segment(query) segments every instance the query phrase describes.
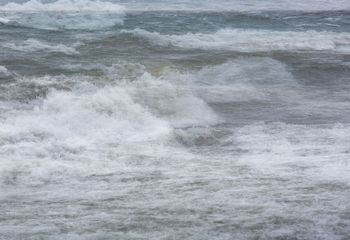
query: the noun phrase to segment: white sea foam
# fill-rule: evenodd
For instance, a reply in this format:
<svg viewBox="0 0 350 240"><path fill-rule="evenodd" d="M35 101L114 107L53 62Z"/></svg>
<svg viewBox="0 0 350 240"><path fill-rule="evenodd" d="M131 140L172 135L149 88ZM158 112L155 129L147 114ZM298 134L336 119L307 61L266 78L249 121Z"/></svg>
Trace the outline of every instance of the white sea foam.
<svg viewBox="0 0 350 240"><path fill-rule="evenodd" d="M7 112L0 124L0 155L9 164L2 163L0 173L4 178L20 165L27 165L30 172L30 181L39 181L55 176L59 178L61 174L90 175L94 172L99 174L108 172L116 156L124 157L141 154L145 156L160 157L164 154L168 156L173 141L175 128L204 127L218 122L218 116L208 107L204 101L194 96L192 92L188 89L168 83L145 72L131 82L121 82L103 87L97 87L84 81L83 77L76 76L76 86L70 91L51 90L44 99L32 101L32 109L19 109ZM48 86L56 82L55 78L46 76L41 79L24 79L18 82L22 82ZM105 161L109 162L109 167L103 167ZM61 83L62 77L57 80ZM105 159L100 162L96 159Z"/></svg>
<svg viewBox="0 0 350 240"><path fill-rule="evenodd" d="M5 178L12 168L18 168L17 164L24 160L21 164L28 165L30 173L29 179L34 182L47 179L58 174L71 174L75 175L108 172L107 168L103 167L103 162L123 151L123 147L128 148L134 146L138 146L140 150L145 145L166 142L172 129L166 122L153 116L144 108L133 101L123 89L118 87L99 89L89 85L79 87L73 92L51 92L41 105L30 111L21 111L1 122L0 154L7 163L2 162L0 171ZM101 159L106 159L100 162L94 160ZM69 163L64 161L74 161Z"/></svg>
<svg viewBox="0 0 350 240"><path fill-rule="evenodd" d="M299 173L303 176L307 176L311 179L330 180L334 180L346 182L350 182L350 163L348 157L348 144L350 133L350 125L335 124L327 126L323 125L312 125L308 126L304 125L296 125L281 123L257 123L257 124L246 126L237 131L233 139L239 148L247 152L240 157L240 162L254 167L260 171L271 175L271 173L283 176L294 175L296 171L295 168L300 169Z"/></svg>
<svg viewBox="0 0 350 240"><path fill-rule="evenodd" d="M30 39L26 40L21 43L3 43L2 46L8 48L18 51L30 52L39 51L54 52L63 53L68 55L72 55L79 54L79 52L73 47L69 47L65 45L61 44L53 45L40 41L36 39Z"/></svg>
<svg viewBox="0 0 350 240"><path fill-rule="evenodd" d="M84 12L88 11L93 12L110 12L123 13L125 9L123 6L113 3L105 1L101 1L97 0L93 1L87 0L59 0L54 2L48 3L44 3L40 1L36 0L31 0L22 4L18 3L14 3L12 2L0 7L0 11L4 11L9 12L7 11L22 12L40 12L44 11L63 12Z"/></svg>
<svg viewBox="0 0 350 240"><path fill-rule="evenodd" d="M152 44L163 46L174 46L189 49L220 50L227 50L243 52L270 51L304 51L308 50L317 51L331 51L350 52L350 34L346 33L307 31L302 32L290 31L257 30L251 29L223 29L211 34L195 33L189 33L182 35L166 35L155 32L150 32L140 29L130 30L126 30L122 33L129 33L139 37L145 38Z"/></svg>
<svg viewBox="0 0 350 240"><path fill-rule="evenodd" d="M20 83L32 84L37 91L40 86L51 89L45 96L29 101L20 106L8 105L0 120L0 199L8 210L15 208L6 215L0 227L0 231L6 239L17 238L24 236L51 236L58 239L62 238L62 231L53 224L65 222L68 218L77 218L82 227L75 231L75 223L71 224L73 230L65 238L80 239L93 238L133 238L146 235L151 239L185 233L196 238L221 239L231 239L233 232L240 240L264 236L268 239L293 237L297 235L334 239L347 230L346 219L332 224L328 219L341 217L348 203L349 163L348 158L350 129L348 125L297 125L281 123L241 123L244 127L233 126L229 123L217 125L218 118L211 108L193 92L196 86L234 85L238 83L269 88L281 89L281 82L287 83L285 88L294 87L294 80L284 64L269 58L241 58L216 66L205 66L201 69L188 72L178 72L174 69L157 69L153 75L149 67L138 64L118 64L105 69L106 76L97 77L71 76L21 78L10 87L17 88ZM121 219L126 219L127 233L103 228L106 223L117 227ZM214 223L221 231L207 234L207 225ZM232 232L232 224L255 231ZM183 221L196 228L192 236L193 227L183 230ZM14 227L14 216L21 221L21 227ZM230 117L239 118L239 113L232 111ZM0 111L7 102L1 100ZM52 87L60 84L61 90L56 90ZM300 229L300 221L308 225ZM91 225L98 224L91 234ZM35 227L38 220L43 221L40 226ZM181 227L174 232L174 224ZM153 217L167 221L154 221ZM150 225L157 230L150 231ZM72 207L67 210L67 203Z"/></svg>
<svg viewBox="0 0 350 240"><path fill-rule="evenodd" d="M118 45L128 37L109 38L102 42L75 37L74 33L93 35L98 39L101 31L82 31L50 32L0 26L2 32L11 34L0 35L2 42L27 53L5 50L0 69L0 239L207 239L303 239L346 239L349 235L349 199L350 167L349 156L350 124L333 124L349 121L348 66L339 64L347 61L347 56L332 52L293 54L227 54L223 52L174 51L170 49L139 47L146 42L143 35L125 46ZM69 12L41 12L31 13L4 13L4 17L11 20L15 16L21 25L49 29L97 29L114 24L114 20L107 20L109 15ZM274 35L261 37L257 33L257 48L253 39L238 41L239 49L268 49L279 41ZM58 43L83 53L100 51L96 54L68 57L57 53L45 63L41 55L51 51L66 52L57 47ZM227 39L222 40L223 47L212 47L209 40L197 39L204 49L234 49ZM280 48L295 50L297 44L303 45L302 38L295 38L295 42L285 39L289 45ZM125 63L112 65L112 61L141 61L146 65ZM87 42L82 49L68 43L77 40ZM28 37L51 40L47 42L24 42ZM347 47L347 39L343 40L336 50ZM231 0L248 6L252 1ZM41 54L32 63L23 60ZM279 60L263 57L241 57L246 56L276 56ZM101 22L88 20L102 15ZM160 0L164 3L181 2L176 0ZM152 23L160 19L151 13ZM297 95L308 92L309 99ZM271 5L269 1L260 1L261 5ZM321 125L314 124L324 119L326 123ZM289 122L255 122L272 120ZM151 6L152 1L141 0ZM121 0L132 4L136 1ZM180 0L194 3L200 1ZM331 63L329 59L340 61Z"/></svg>

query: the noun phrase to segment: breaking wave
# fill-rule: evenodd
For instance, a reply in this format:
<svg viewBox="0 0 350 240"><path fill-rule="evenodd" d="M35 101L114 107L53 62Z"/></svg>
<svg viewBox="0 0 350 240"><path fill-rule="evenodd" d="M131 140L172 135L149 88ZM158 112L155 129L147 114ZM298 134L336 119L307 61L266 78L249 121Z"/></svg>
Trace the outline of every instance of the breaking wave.
<svg viewBox="0 0 350 240"><path fill-rule="evenodd" d="M252 29L247 30L241 29L223 29L211 34L197 33L189 33L182 35L164 35L157 32L150 32L139 28L134 30L124 30L123 33L133 34L135 36L147 39L152 44L163 46L172 46L189 49L218 50L226 50L242 52L271 51L304 51L308 50L319 51L339 51L346 52L350 51L350 33L344 33L308 31L303 32L289 31L256 30Z"/></svg>
<svg viewBox="0 0 350 240"><path fill-rule="evenodd" d="M168 148L172 148L174 141L174 132L177 128L202 127L218 123L219 119L206 103L192 93L190 89L167 82L146 72L138 65L115 65L110 72L120 74L107 76L112 79L119 78L114 84L98 87L82 76L70 77L46 77L21 80L33 84L50 87L45 97L36 98L24 109L9 109L0 123L0 156L6 158L0 168L1 175L5 176L17 167L17 163L28 164L29 176L33 181L41 181L59 175L71 172L91 175L94 171L90 166L99 165L99 173L109 170L101 165L104 163L96 160L101 158L105 161L112 161L118 155L130 156L139 154L144 156L161 157L162 153L169 157ZM56 90L50 86L57 82L64 84L64 81L77 83L68 90ZM128 76L129 81L121 81L126 75L121 72L126 68L131 69L132 74ZM74 159L75 164L65 164ZM51 169L51 162L55 168Z"/></svg>

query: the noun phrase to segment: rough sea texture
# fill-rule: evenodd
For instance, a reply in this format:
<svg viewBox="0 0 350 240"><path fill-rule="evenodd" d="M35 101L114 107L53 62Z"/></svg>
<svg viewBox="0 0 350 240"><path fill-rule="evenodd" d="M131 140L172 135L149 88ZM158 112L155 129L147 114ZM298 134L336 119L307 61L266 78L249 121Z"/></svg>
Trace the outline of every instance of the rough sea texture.
<svg viewBox="0 0 350 240"><path fill-rule="evenodd" d="M79 0L13 2L0 0L0 240L79 239L128 239L259 240L350 240L350 0L268 0L264 1L212 0L123 0L110 2Z"/></svg>

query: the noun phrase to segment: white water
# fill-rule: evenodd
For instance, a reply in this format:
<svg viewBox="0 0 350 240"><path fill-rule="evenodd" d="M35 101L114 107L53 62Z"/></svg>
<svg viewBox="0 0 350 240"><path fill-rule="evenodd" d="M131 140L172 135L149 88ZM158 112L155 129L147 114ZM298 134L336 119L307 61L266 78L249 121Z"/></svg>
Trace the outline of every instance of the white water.
<svg viewBox="0 0 350 240"><path fill-rule="evenodd" d="M13 172L17 172L19 167L26 166L26 174L18 178L22 184L44 181L65 175L76 176L82 174L91 175L91 171L101 174L110 168L96 165L104 164L94 159L102 157L106 161L113 161L113 157L124 152L128 155L147 154L154 156L158 155L158 150L169 145L174 139L174 131L176 127L199 127L217 123L219 119L208 106L200 99L194 96L189 89L166 82L144 73L134 82L99 88L89 83L84 83L80 76L71 80L81 82L68 92L52 90L45 99L33 101L31 110L15 110L7 112L4 120L0 122L0 155L3 160L0 172L3 181ZM52 84L56 79L45 77L41 79L33 79L36 84Z"/></svg>
<svg viewBox="0 0 350 240"><path fill-rule="evenodd" d="M304 169L299 172L300 177L305 177L313 181L338 181L346 183L350 181L350 169L347 154L350 126L341 124L335 124L327 126L312 126L298 125L279 123L258 123L253 125L244 127L238 130L233 138L240 148L248 150L248 153L239 158L240 163L249 165L266 174L275 174L284 177L295 177L295 168Z"/></svg>
<svg viewBox="0 0 350 240"><path fill-rule="evenodd" d="M244 240L250 239L275 240L295 239L350 240L350 165L349 158L350 114L349 21L349 11L335 11L350 9L346 0L315 0L305 1L270 0L266 1L206 0L115 0L111 2L75 0L14 2L7 4L8 0L0 1L0 239L55 239L60 240L101 239L143 239ZM181 12L163 12L163 10L186 10Z"/></svg>
<svg viewBox="0 0 350 240"><path fill-rule="evenodd" d="M247 30L243 29L223 29L211 34L195 33L189 33L182 35L165 35L155 32L150 32L140 29L128 31L122 31L125 33L129 33L146 39L152 44L163 46L173 46L190 49L219 50L227 50L245 52L268 51L304 51L308 50L323 51L350 51L350 33L345 33L306 31L302 32L288 31L257 30L251 29Z"/></svg>
<svg viewBox="0 0 350 240"><path fill-rule="evenodd" d="M79 52L73 47L69 47L62 44L54 45L49 44L35 39L28 39L20 43L5 43L1 44L2 46L3 47L12 49L18 51L30 52L41 51L52 52L63 53L68 55L72 55L79 54Z"/></svg>
<svg viewBox="0 0 350 240"><path fill-rule="evenodd" d="M349 182L350 167L348 157L349 126L345 124L313 125L298 125L275 122L271 123L259 122L235 128L222 136L215 126L222 121L208 105L194 93L204 93L201 86L214 87L220 85L234 88L238 84L254 87L255 91L283 91L280 81L286 82L286 88L297 85L284 64L268 58L244 58L214 66L204 67L196 71L179 73L166 68L155 76L140 64L121 64L110 67L102 80L80 76L41 77L18 79L17 84L31 83L37 86L54 86L59 83L71 90L50 90L47 96L27 103L25 107L5 107L0 123L1 200L14 199L20 193L22 198L5 204L21 204L21 208L9 213L22 220L27 214L34 217L23 221L6 219L0 227L0 233L4 236L17 236L43 235L59 239L132 239L136 236L157 239L161 236L188 235L195 239L204 238L231 239L231 225L236 224L244 228L258 230L240 234L238 239L252 238L257 235L270 239L286 238L301 233L308 238L335 239L347 228L338 227L334 231L332 221L341 221L340 211L346 212L347 194L337 188ZM64 224L72 228L69 234L62 234L56 222L67 221L66 217L76 218L84 225L78 228L72 220ZM221 226L224 231L213 234L208 229L214 231L216 226ZM336 214L324 213L325 208L331 208ZM128 228L127 233L120 233L119 227ZM67 210L66 202L77 204ZM298 223L307 224L313 222L306 229ZM174 223L182 230L173 231ZM271 90L259 89L264 85ZM112 228L106 227L105 223L112 224ZM184 227L183 223L190 224L189 228ZM91 224L99 224L94 229ZM108 85L101 86L104 80ZM265 224L263 228L256 227Z"/></svg>
<svg viewBox="0 0 350 240"><path fill-rule="evenodd" d="M0 155L6 163L1 165L1 175L7 179L20 166L26 166L26 174L15 178L22 184L45 181L67 174L74 178L81 174L106 174L108 168L99 165L107 163L93 160L102 158L109 162L122 153L131 156L143 154L158 158L159 150L167 157L168 151L183 152L176 139L180 137L181 141L191 145L201 138L212 138L212 134L208 127L223 122L205 102L211 102L270 101L274 99L282 102L301 101L308 105L308 100L298 93L299 86L284 64L270 58L243 58L216 66L204 67L200 70L186 73L181 73L165 68L158 78L148 72L144 66L137 64L118 64L107 69L105 80L115 82L112 86L99 87L91 83L94 79L80 76L68 77L47 77L19 80L17 84L35 84L39 89L57 85L65 86L73 90L50 90L45 98L33 100L25 109L6 110L0 125ZM331 178L336 180L347 181L347 174L350 170L346 156L347 133L350 128L346 125L332 125L324 129L318 126L312 127L283 124L260 124L244 126L227 139L217 140L228 147L246 149L246 153L239 157L239 164L244 165L248 164L267 174L289 175L288 169L296 166L309 167L302 173L319 180ZM332 173L323 174L329 168L333 168ZM1 68L3 72L7 73L6 68ZM307 105L301 109L307 111ZM337 177L338 172L343 173Z"/></svg>

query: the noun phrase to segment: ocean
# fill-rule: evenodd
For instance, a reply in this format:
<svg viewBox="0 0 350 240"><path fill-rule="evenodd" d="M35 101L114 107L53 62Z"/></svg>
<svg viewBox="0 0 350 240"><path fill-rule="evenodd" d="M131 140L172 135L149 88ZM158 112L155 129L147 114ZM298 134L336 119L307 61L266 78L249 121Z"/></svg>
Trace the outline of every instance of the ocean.
<svg viewBox="0 0 350 240"><path fill-rule="evenodd" d="M349 240L350 234L350 0L268 0L264 1L252 0L115 0L110 2L93 0L23 1L0 0L0 240L38 239L81 240L129 239L254 240Z"/></svg>

